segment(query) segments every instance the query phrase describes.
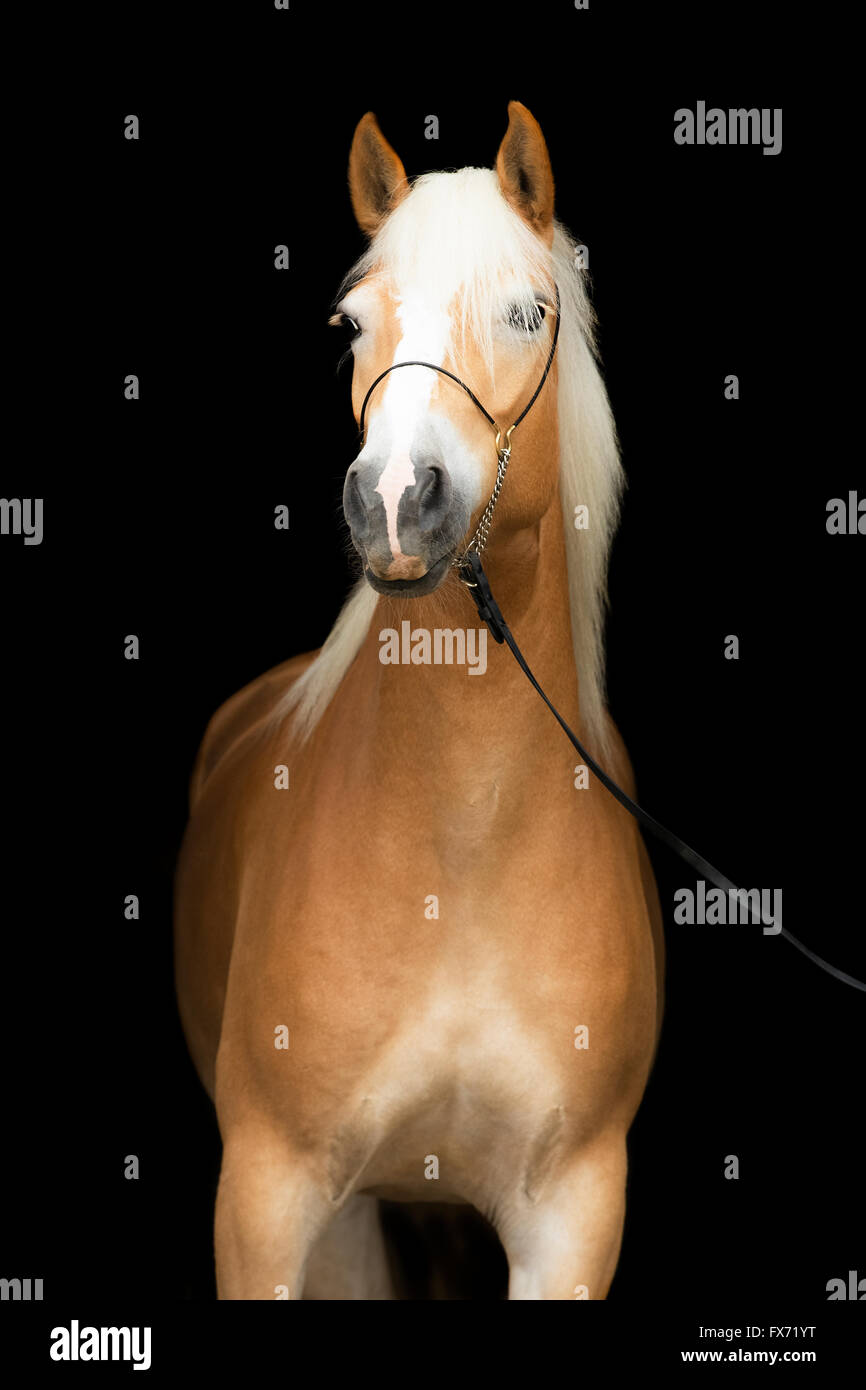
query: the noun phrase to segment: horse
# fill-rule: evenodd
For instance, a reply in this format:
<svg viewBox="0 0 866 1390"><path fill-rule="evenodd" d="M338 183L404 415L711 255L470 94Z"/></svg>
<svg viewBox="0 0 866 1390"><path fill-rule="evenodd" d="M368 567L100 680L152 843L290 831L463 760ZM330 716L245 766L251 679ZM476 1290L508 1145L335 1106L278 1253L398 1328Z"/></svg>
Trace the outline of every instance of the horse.
<svg viewBox="0 0 866 1390"><path fill-rule="evenodd" d="M343 281L331 320L349 340L355 421L367 410L362 445L346 476L342 505L361 573L321 650L289 659L232 696L210 720L191 777L190 814L176 873L176 986L182 1025L196 1069L215 1106L223 1147L213 1226L219 1299L388 1299L398 1296L381 1221L381 1201L476 1209L494 1230L508 1263L508 1299L605 1299L615 1272L624 1224L628 1134L655 1059L663 1006L662 914L646 848L629 814L582 768L505 648L491 644L484 670L460 660L459 636L484 637L456 563L499 484L484 562L492 586L542 685L596 757L632 796L635 782L623 741L605 707L604 670L607 564L624 482L616 432L595 346L595 321L579 246L555 218L552 165L540 126L524 105L513 101L494 167L427 173L411 181L371 112L356 126L349 161L349 196L368 248ZM509 444L513 455L503 485L490 423L517 419L547 359L550 374Z"/></svg>

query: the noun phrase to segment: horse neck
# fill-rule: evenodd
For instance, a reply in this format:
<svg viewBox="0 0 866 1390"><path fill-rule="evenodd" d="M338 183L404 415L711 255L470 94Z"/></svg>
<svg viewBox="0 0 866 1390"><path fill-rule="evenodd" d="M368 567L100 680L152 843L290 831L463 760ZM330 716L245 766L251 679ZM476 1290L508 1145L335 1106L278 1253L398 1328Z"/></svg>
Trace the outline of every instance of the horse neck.
<svg viewBox="0 0 866 1390"><path fill-rule="evenodd" d="M551 736L553 719L508 650L487 635L487 670L471 676L467 665L383 665L380 659L383 629L399 630L404 620L415 630L480 628L481 622L467 589L454 579L429 596L403 603L380 599L368 635L350 674L346 700L358 728L363 727L370 754L369 775L374 776L380 793L394 780L421 788L426 779L444 797L463 794L471 799L474 787L493 784L501 790L512 777L523 777L530 748L537 783L538 761L553 749L561 753L560 741ZM536 525L507 535L493 526L484 562L493 593L537 679L572 727L579 729L578 685L573 655L564 530L558 487L547 512Z"/></svg>

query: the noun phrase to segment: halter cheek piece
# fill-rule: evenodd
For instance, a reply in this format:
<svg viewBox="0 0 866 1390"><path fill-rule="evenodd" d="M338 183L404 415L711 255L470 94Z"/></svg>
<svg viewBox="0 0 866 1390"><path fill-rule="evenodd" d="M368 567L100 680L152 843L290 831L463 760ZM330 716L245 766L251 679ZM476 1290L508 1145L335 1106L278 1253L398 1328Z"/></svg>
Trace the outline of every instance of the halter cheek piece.
<svg viewBox="0 0 866 1390"><path fill-rule="evenodd" d="M412 366L427 367L450 379L464 391L496 431L497 473L493 490L466 550L452 562L495 641L507 644L522 670L553 715L584 762L601 783L643 827L671 849L698 874L728 895L737 895L738 891L732 881L636 803L594 760L548 698L531 671L496 602L481 562L481 555L487 543L494 510L502 489L511 453L511 437L536 401L548 377L555 355L560 330L560 295L557 287L555 324L544 371L528 403L505 433L505 444L498 424L470 388L457 376L436 364L420 361L407 361L394 364L381 373L369 387L361 407L359 427L363 439L366 408L374 389L391 371ZM826 962L783 928L781 922L752 909L749 898L749 913L764 924L765 934L781 935L814 963L841 981L866 993L866 984Z"/></svg>

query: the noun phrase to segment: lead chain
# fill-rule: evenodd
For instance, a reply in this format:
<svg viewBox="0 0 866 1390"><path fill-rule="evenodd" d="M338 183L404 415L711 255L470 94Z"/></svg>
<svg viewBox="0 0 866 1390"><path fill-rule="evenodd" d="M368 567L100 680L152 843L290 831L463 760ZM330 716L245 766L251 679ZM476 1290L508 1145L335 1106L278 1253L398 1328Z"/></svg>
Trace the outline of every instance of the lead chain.
<svg viewBox="0 0 866 1390"><path fill-rule="evenodd" d="M510 444L498 449L497 474L493 490L473 536L463 555L453 561L454 566L463 571L466 567L466 556L473 548L480 556L487 543L494 510L502 489L511 452Z"/></svg>

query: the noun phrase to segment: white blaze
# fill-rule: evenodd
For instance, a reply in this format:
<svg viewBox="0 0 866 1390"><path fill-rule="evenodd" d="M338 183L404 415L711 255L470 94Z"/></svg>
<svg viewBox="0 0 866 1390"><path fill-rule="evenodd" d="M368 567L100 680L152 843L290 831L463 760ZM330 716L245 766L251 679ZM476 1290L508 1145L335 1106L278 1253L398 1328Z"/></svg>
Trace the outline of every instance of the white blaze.
<svg viewBox="0 0 866 1390"><path fill-rule="evenodd" d="M439 375L428 368L420 366L403 368L388 375L381 415L387 425L390 448L388 460L376 486L384 504L390 548L394 559L402 558L397 531L398 507L406 488L415 484L415 474L410 455L411 445L420 419L429 406ZM423 361L442 366L450 335L450 322L447 314L432 311L429 303L425 306L420 295L408 293L403 296L397 310L402 329L402 336L395 351L394 364L407 361Z"/></svg>

